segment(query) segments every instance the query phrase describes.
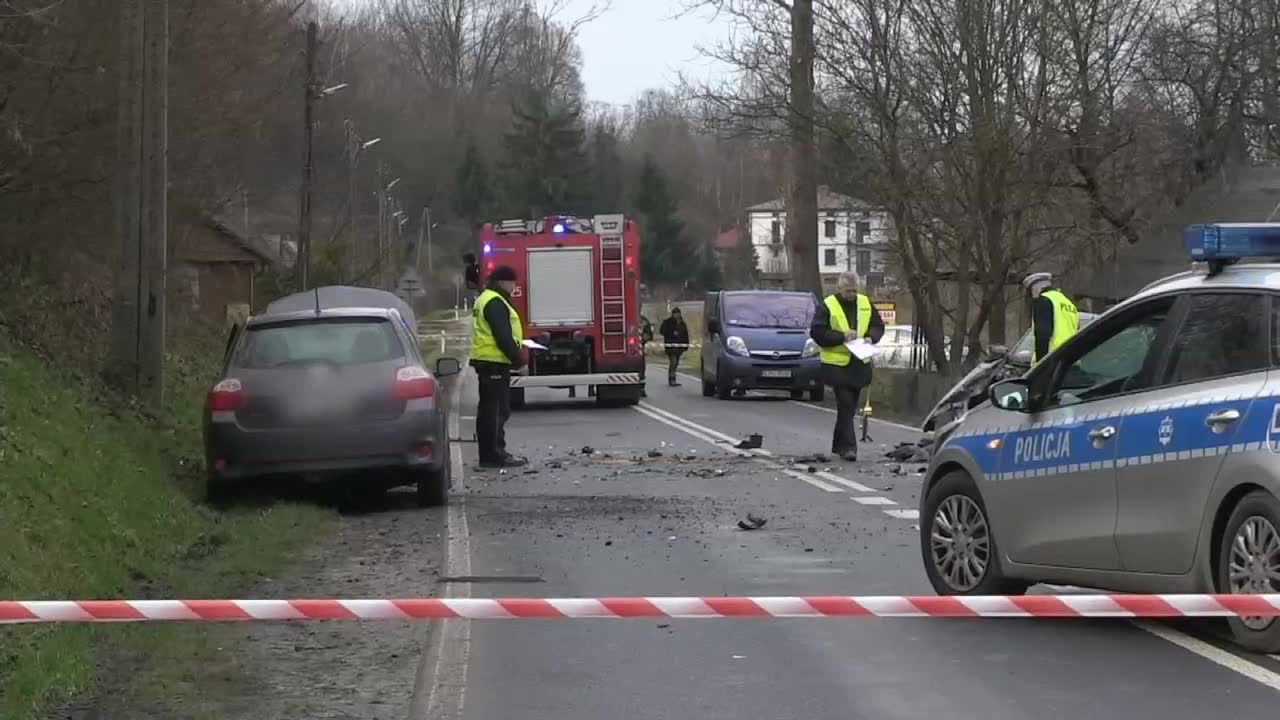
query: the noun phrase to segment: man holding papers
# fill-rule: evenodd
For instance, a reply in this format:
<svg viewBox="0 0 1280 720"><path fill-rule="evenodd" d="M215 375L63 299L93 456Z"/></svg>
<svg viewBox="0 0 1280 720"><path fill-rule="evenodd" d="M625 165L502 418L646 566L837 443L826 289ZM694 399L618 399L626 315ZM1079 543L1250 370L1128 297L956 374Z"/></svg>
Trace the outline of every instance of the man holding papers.
<svg viewBox="0 0 1280 720"><path fill-rule="evenodd" d="M854 273L841 273L836 293L829 296L819 306L813 320L810 337L819 345L824 382L833 389L837 405L837 415L833 432L831 451L847 461L857 461L857 441L854 422L862 389L870 384L872 377L872 359L878 350L875 346L883 336L885 324L869 298L858 291L858 276Z"/></svg>
<svg viewBox="0 0 1280 720"><path fill-rule="evenodd" d="M512 268L504 265L490 272L487 285L474 304L471 363L478 375L479 395L476 422L476 435L480 465L486 467L515 467L527 464L527 460L506 453L505 425L510 415L510 373L524 365L522 346L525 342L519 315L509 301L518 276Z"/></svg>

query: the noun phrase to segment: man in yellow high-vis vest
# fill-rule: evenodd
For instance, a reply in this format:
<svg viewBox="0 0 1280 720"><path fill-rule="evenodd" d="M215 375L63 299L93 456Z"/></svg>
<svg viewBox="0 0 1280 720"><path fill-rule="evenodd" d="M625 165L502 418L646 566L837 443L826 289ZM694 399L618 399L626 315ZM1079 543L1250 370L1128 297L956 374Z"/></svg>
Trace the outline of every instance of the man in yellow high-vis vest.
<svg viewBox="0 0 1280 720"><path fill-rule="evenodd" d="M479 400L476 416L476 436L480 466L504 468L526 465L528 460L509 454L506 449L505 425L510 415L510 375L524 364L522 354L523 329L519 314L511 304L510 298L517 280L516 272L508 266L499 266L490 273L486 286L476 300L473 311L473 327L470 363L478 374Z"/></svg>
<svg viewBox="0 0 1280 720"><path fill-rule="evenodd" d="M877 344L883 336L885 325L869 297L859 291L859 278L855 273L847 272L840 275L835 293L827 297L817 308L811 328L810 337L819 347L824 382L832 388L838 406L831 448L832 453L848 461L857 461L857 439L855 429L855 420L861 391L870 384L872 377L872 365L855 357L844 344L861 337Z"/></svg>
<svg viewBox="0 0 1280 720"><path fill-rule="evenodd" d="M1033 364L1037 363L1076 334L1079 329L1079 315L1077 307L1065 294L1053 286L1053 276L1047 272L1038 272L1028 275L1022 282L1032 298L1033 354Z"/></svg>

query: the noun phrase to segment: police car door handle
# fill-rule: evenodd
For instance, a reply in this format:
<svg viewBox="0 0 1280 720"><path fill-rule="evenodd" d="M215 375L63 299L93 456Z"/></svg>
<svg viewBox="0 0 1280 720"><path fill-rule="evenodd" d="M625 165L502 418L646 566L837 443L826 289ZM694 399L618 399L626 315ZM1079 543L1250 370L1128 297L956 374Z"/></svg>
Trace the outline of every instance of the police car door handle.
<svg viewBox="0 0 1280 720"><path fill-rule="evenodd" d="M1095 429L1089 433L1090 439L1096 441L1108 441L1116 434L1116 430L1114 426L1110 426L1108 425Z"/></svg>
<svg viewBox="0 0 1280 720"><path fill-rule="evenodd" d="M1207 425L1221 425L1235 422L1239 420L1241 416L1240 411L1233 409L1226 409L1213 412L1206 419Z"/></svg>

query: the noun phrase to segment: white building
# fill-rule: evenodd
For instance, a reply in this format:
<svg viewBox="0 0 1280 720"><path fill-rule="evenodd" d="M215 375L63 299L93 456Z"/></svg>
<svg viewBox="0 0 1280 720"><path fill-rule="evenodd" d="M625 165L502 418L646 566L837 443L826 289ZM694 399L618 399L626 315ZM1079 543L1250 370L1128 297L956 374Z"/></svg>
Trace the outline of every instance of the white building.
<svg viewBox="0 0 1280 720"><path fill-rule="evenodd" d="M873 294L886 285L886 276L890 271L889 239L893 231L891 218L887 212L865 201L832 192L827 186L820 186L817 199L818 221L818 259L824 290L833 289L840 273L850 271L858 274L866 291ZM778 199L747 208L750 237L756 252L761 279L766 284L782 284L789 277L788 258L783 242L785 235L785 200Z"/></svg>

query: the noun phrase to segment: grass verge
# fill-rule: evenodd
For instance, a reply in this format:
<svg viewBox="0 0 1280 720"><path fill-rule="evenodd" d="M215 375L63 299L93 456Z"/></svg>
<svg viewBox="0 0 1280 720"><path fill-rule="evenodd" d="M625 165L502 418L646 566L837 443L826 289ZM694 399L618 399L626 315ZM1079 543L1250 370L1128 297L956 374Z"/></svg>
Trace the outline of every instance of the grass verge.
<svg viewBox="0 0 1280 720"><path fill-rule="evenodd" d="M15 599L64 599L216 597L242 591L282 568L298 550L330 527L332 512L310 505L284 503L218 512L200 503L203 473L199 421L204 393L221 350L221 337L177 349L169 365L169 398L165 411L153 417L129 403L106 395L91 379L53 366L0 331L0 488L0 597ZM205 625L45 625L0 627L0 718L46 718L51 709L81 696L107 698L110 706L127 706L132 697L163 701L163 688L192 680L216 650L216 631Z"/></svg>

